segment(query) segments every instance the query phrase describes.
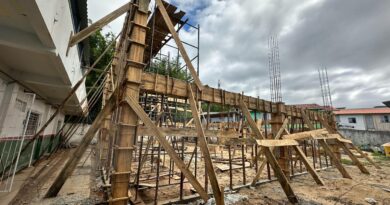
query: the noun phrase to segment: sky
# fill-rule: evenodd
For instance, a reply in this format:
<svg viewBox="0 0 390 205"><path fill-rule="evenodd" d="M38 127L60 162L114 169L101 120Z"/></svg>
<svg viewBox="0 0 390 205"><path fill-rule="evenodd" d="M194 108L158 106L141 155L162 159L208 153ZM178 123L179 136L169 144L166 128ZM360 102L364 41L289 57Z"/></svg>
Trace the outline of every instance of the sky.
<svg viewBox="0 0 390 205"><path fill-rule="evenodd" d="M236 92L243 92L247 95L258 96L263 99L270 100L268 57L268 40L270 36L277 36L279 43L281 78L283 101L287 104L299 104L316 103L322 105L322 98L317 68L324 67L328 69L329 83L334 107L360 108L381 105L383 101L390 100L390 1L386 0L276 0L170 0L170 2L187 13L186 17L190 19L191 24L200 26L200 78L203 83L216 88L219 80L223 89ZM91 20L95 21L127 2L123 0L88 0L88 15ZM180 32L181 40L197 44L197 34L196 30L188 28ZM111 31L118 34L122 26L123 16L104 28L104 32ZM187 46L190 58L196 56L196 51Z"/></svg>

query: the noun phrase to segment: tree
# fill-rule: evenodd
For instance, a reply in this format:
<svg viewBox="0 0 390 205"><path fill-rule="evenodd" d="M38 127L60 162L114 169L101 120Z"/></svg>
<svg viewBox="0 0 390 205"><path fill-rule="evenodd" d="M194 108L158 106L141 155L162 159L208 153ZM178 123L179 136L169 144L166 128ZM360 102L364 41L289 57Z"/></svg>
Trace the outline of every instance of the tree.
<svg viewBox="0 0 390 205"><path fill-rule="evenodd" d="M115 40L114 34L111 32L103 35L101 29L92 35L89 39L90 43L90 62L94 63L103 53L107 48L109 46L110 46L109 50L102 56L100 60L96 63L95 68L96 70L91 71L88 75L86 79L86 87L87 93L89 92L88 98L88 102L92 102L93 93L97 92L99 87L104 83L103 79L105 74L101 72L110 64L110 63L114 55L115 50L115 46L110 44ZM94 120L101 109L102 103L102 95L100 94L96 100L96 102L93 106L89 107L88 121L90 124ZM99 78L100 75L104 75L100 79ZM95 87L92 86L97 82Z"/></svg>
<svg viewBox="0 0 390 205"><path fill-rule="evenodd" d="M161 75L168 76L185 81L192 81L192 78L190 73L185 71L186 70L177 59L177 57L170 58L166 57L161 57L163 58L157 58L153 60L149 68L148 67L148 71L153 73L157 73Z"/></svg>

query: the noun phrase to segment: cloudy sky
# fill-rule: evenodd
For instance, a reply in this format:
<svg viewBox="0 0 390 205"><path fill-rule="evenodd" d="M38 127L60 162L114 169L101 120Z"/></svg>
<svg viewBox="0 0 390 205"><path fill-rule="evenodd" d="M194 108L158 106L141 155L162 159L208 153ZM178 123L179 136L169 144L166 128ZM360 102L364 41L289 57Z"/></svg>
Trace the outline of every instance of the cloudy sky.
<svg viewBox="0 0 390 205"><path fill-rule="evenodd" d="M262 99L270 99L268 67L268 39L271 35L278 37L279 43L282 83L282 92L283 100L288 104L315 103L322 104L322 101L317 69L322 66L327 66L333 102L334 106L355 108L382 105L381 101L390 100L390 1L386 0L277 0L245 0L241 1L229 0L170 0L174 5L186 12L191 23L195 25L199 24L201 28L200 37L200 78L203 83L216 87L219 78L225 90L240 92L254 96L260 95ZM89 6L89 18L95 21L106 14L124 4L126 0L88 0ZM193 29L186 29L181 31L181 39L196 44L197 34ZM119 32L124 18L120 18L106 27L105 31ZM196 56L195 52L189 48L190 57Z"/></svg>

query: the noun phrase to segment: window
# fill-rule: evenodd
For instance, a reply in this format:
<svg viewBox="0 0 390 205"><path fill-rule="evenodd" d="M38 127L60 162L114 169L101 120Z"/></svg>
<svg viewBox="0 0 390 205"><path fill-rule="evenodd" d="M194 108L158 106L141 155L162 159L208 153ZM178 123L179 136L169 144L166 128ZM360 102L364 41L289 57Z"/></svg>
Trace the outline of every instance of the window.
<svg viewBox="0 0 390 205"><path fill-rule="evenodd" d="M348 122L351 123L356 123L356 118L354 117L350 117L352 118L348 118Z"/></svg>
<svg viewBox="0 0 390 205"><path fill-rule="evenodd" d="M20 111L23 112L27 111L26 110L27 104L28 103L24 101L17 98L15 102L15 108Z"/></svg>
<svg viewBox="0 0 390 205"><path fill-rule="evenodd" d="M390 116L388 115L383 115L385 116L381 116L381 122L384 123L390 123Z"/></svg>
<svg viewBox="0 0 390 205"><path fill-rule="evenodd" d="M29 118L26 131L25 135L34 135L36 132L39 125L39 116L41 116L37 113L31 112Z"/></svg>

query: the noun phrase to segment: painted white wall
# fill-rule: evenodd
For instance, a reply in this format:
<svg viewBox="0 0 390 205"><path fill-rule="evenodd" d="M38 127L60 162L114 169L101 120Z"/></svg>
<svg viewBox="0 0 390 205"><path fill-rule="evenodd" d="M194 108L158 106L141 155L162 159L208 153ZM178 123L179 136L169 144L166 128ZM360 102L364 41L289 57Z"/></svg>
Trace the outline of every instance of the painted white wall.
<svg viewBox="0 0 390 205"><path fill-rule="evenodd" d="M70 5L68 1L58 0L53 0L49 1L45 0L36 0L37 4L46 24L56 48L56 54L60 59L62 63L61 67L63 66L70 80L73 87L81 78L83 74L83 71L80 67L81 64L77 46L74 46L68 49L68 44L71 33L75 33L72 17ZM86 96L86 90L84 84L75 92L79 100Z"/></svg>
<svg viewBox="0 0 390 205"><path fill-rule="evenodd" d="M339 125L342 126L344 128L359 130L366 130L365 120L364 115L339 115L339 120L340 118ZM349 123L349 118L356 118L356 123Z"/></svg>
<svg viewBox="0 0 390 205"><path fill-rule="evenodd" d="M32 94L26 93L21 85L15 84L16 87L13 91L11 99L8 104L8 110L6 114L4 122L0 132L0 137L15 137L22 136L23 132L24 121L26 118L29 107L30 108L32 101ZM37 96L31 109L33 113L34 112L40 114L39 123L39 130L43 125L50 117L54 112L52 106L46 103ZM48 135L54 134L57 128L57 124L58 120L64 121L64 114L60 113L53 122L51 122L45 130L43 134ZM16 107L16 99L23 100L21 101L27 102L26 110L22 111Z"/></svg>

